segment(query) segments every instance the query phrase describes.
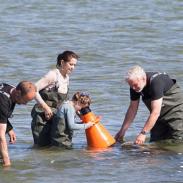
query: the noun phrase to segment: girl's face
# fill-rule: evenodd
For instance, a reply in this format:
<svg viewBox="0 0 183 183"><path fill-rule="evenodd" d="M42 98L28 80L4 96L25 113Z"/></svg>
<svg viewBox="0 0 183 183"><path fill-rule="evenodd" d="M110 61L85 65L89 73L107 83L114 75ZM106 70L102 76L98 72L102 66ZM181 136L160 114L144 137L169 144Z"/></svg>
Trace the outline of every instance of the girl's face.
<svg viewBox="0 0 183 183"><path fill-rule="evenodd" d="M62 61L61 64L61 72L64 76L69 75L71 74L75 67L77 63L77 59L73 58L68 62L66 62Z"/></svg>
<svg viewBox="0 0 183 183"><path fill-rule="evenodd" d="M78 111L79 111L83 108L88 107L88 105L86 103L85 105L80 103L81 102L76 102L75 105L75 110Z"/></svg>

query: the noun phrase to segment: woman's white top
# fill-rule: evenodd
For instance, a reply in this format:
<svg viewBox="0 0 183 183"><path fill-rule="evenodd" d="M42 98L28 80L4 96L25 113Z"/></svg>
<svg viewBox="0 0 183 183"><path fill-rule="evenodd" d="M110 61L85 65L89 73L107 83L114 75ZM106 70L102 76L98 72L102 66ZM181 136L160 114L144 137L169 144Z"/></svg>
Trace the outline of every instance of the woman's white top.
<svg viewBox="0 0 183 183"><path fill-rule="evenodd" d="M51 70L38 81L35 84L37 88L36 99L35 97L36 101L40 104L44 104L45 103L41 96L40 97L39 91L43 89L49 90L55 87L58 88L58 93L66 94L68 91L69 81L69 77L67 74L66 77L63 77L59 70L60 69L54 69L52 70Z"/></svg>

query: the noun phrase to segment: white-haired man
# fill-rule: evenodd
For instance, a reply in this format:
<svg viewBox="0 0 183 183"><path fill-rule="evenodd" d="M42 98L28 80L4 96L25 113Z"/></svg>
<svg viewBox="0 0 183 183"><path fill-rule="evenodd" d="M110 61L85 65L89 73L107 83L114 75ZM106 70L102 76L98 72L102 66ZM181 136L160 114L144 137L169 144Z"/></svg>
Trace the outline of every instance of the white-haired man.
<svg viewBox="0 0 183 183"><path fill-rule="evenodd" d="M143 144L145 141L147 132L150 132L150 142L154 141L171 139L179 142L183 142L183 94L176 82L176 80L170 78L166 73L152 72L146 72L139 66L135 66L130 68L127 74L126 80L130 87L130 95L131 101L126 114L121 128L115 137L118 141L124 137L125 133L134 119L136 115L139 105L140 97L142 97L142 100L149 110L150 114L147 119L141 131L137 136L135 140L135 144Z"/></svg>

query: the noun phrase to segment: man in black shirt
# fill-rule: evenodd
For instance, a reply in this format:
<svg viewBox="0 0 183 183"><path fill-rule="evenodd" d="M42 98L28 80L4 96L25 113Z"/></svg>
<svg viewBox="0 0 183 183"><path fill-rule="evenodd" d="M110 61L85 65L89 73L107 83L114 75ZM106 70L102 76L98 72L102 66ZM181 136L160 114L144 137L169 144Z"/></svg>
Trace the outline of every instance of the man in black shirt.
<svg viewBox="0 0 183 183"><path fill-rule="evenodd" d="M29 101L35 98L36 92L36 88L34 84L30 82L26 81L22 81L16 87L3 83L0 84L0 154L2 155L3 165L4 166L10 166L11 164L10 159L8 153L8 149L5 135L7 132L10 138L10 143L15 143L16 139L16 136L13 130L13 128L10 122L9 123L9 119L11 116L13 111L16 104L25 104Z"/></svg>
<svg viewBox="0 0 183 183"><path fill-rule="evenodd" d="M133 66L128 72L126 80L130 87L130 93L131 101L128 109L123 123L120 130L115 137L118 141L124 137L126 131L135 118L139 105L140 97L142 97L142 100L149 110L150 114L144 126L141 131L137 136L135 140L135 144L142 144L145 142L146 134L150 131L150 141L164 140L168 139L172 139L179 142L183 142L183 94L180 89L175 80L171 79L166 73L150 72L145 72L142 68L138 66Z"/></svg>

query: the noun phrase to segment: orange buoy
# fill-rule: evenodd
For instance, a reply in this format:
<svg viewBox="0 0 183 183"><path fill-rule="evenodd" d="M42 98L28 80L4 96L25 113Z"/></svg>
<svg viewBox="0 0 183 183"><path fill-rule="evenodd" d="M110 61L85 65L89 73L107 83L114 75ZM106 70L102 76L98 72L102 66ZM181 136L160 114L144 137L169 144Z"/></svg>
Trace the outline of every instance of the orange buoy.
<svg viewBox="0 0 183 183"><path fill-rule="evenodd" d="M100 122L100 117L95 116L94 113L92 113L89 107L88 107L81 109L81 115L80 117L84 124L90 121L95 123L95 125L94 125L88 129L85 130L87 141L88 146L92 148L106 148L114 144L115 142L115 140L110 134L107 130Z"/></svg>

